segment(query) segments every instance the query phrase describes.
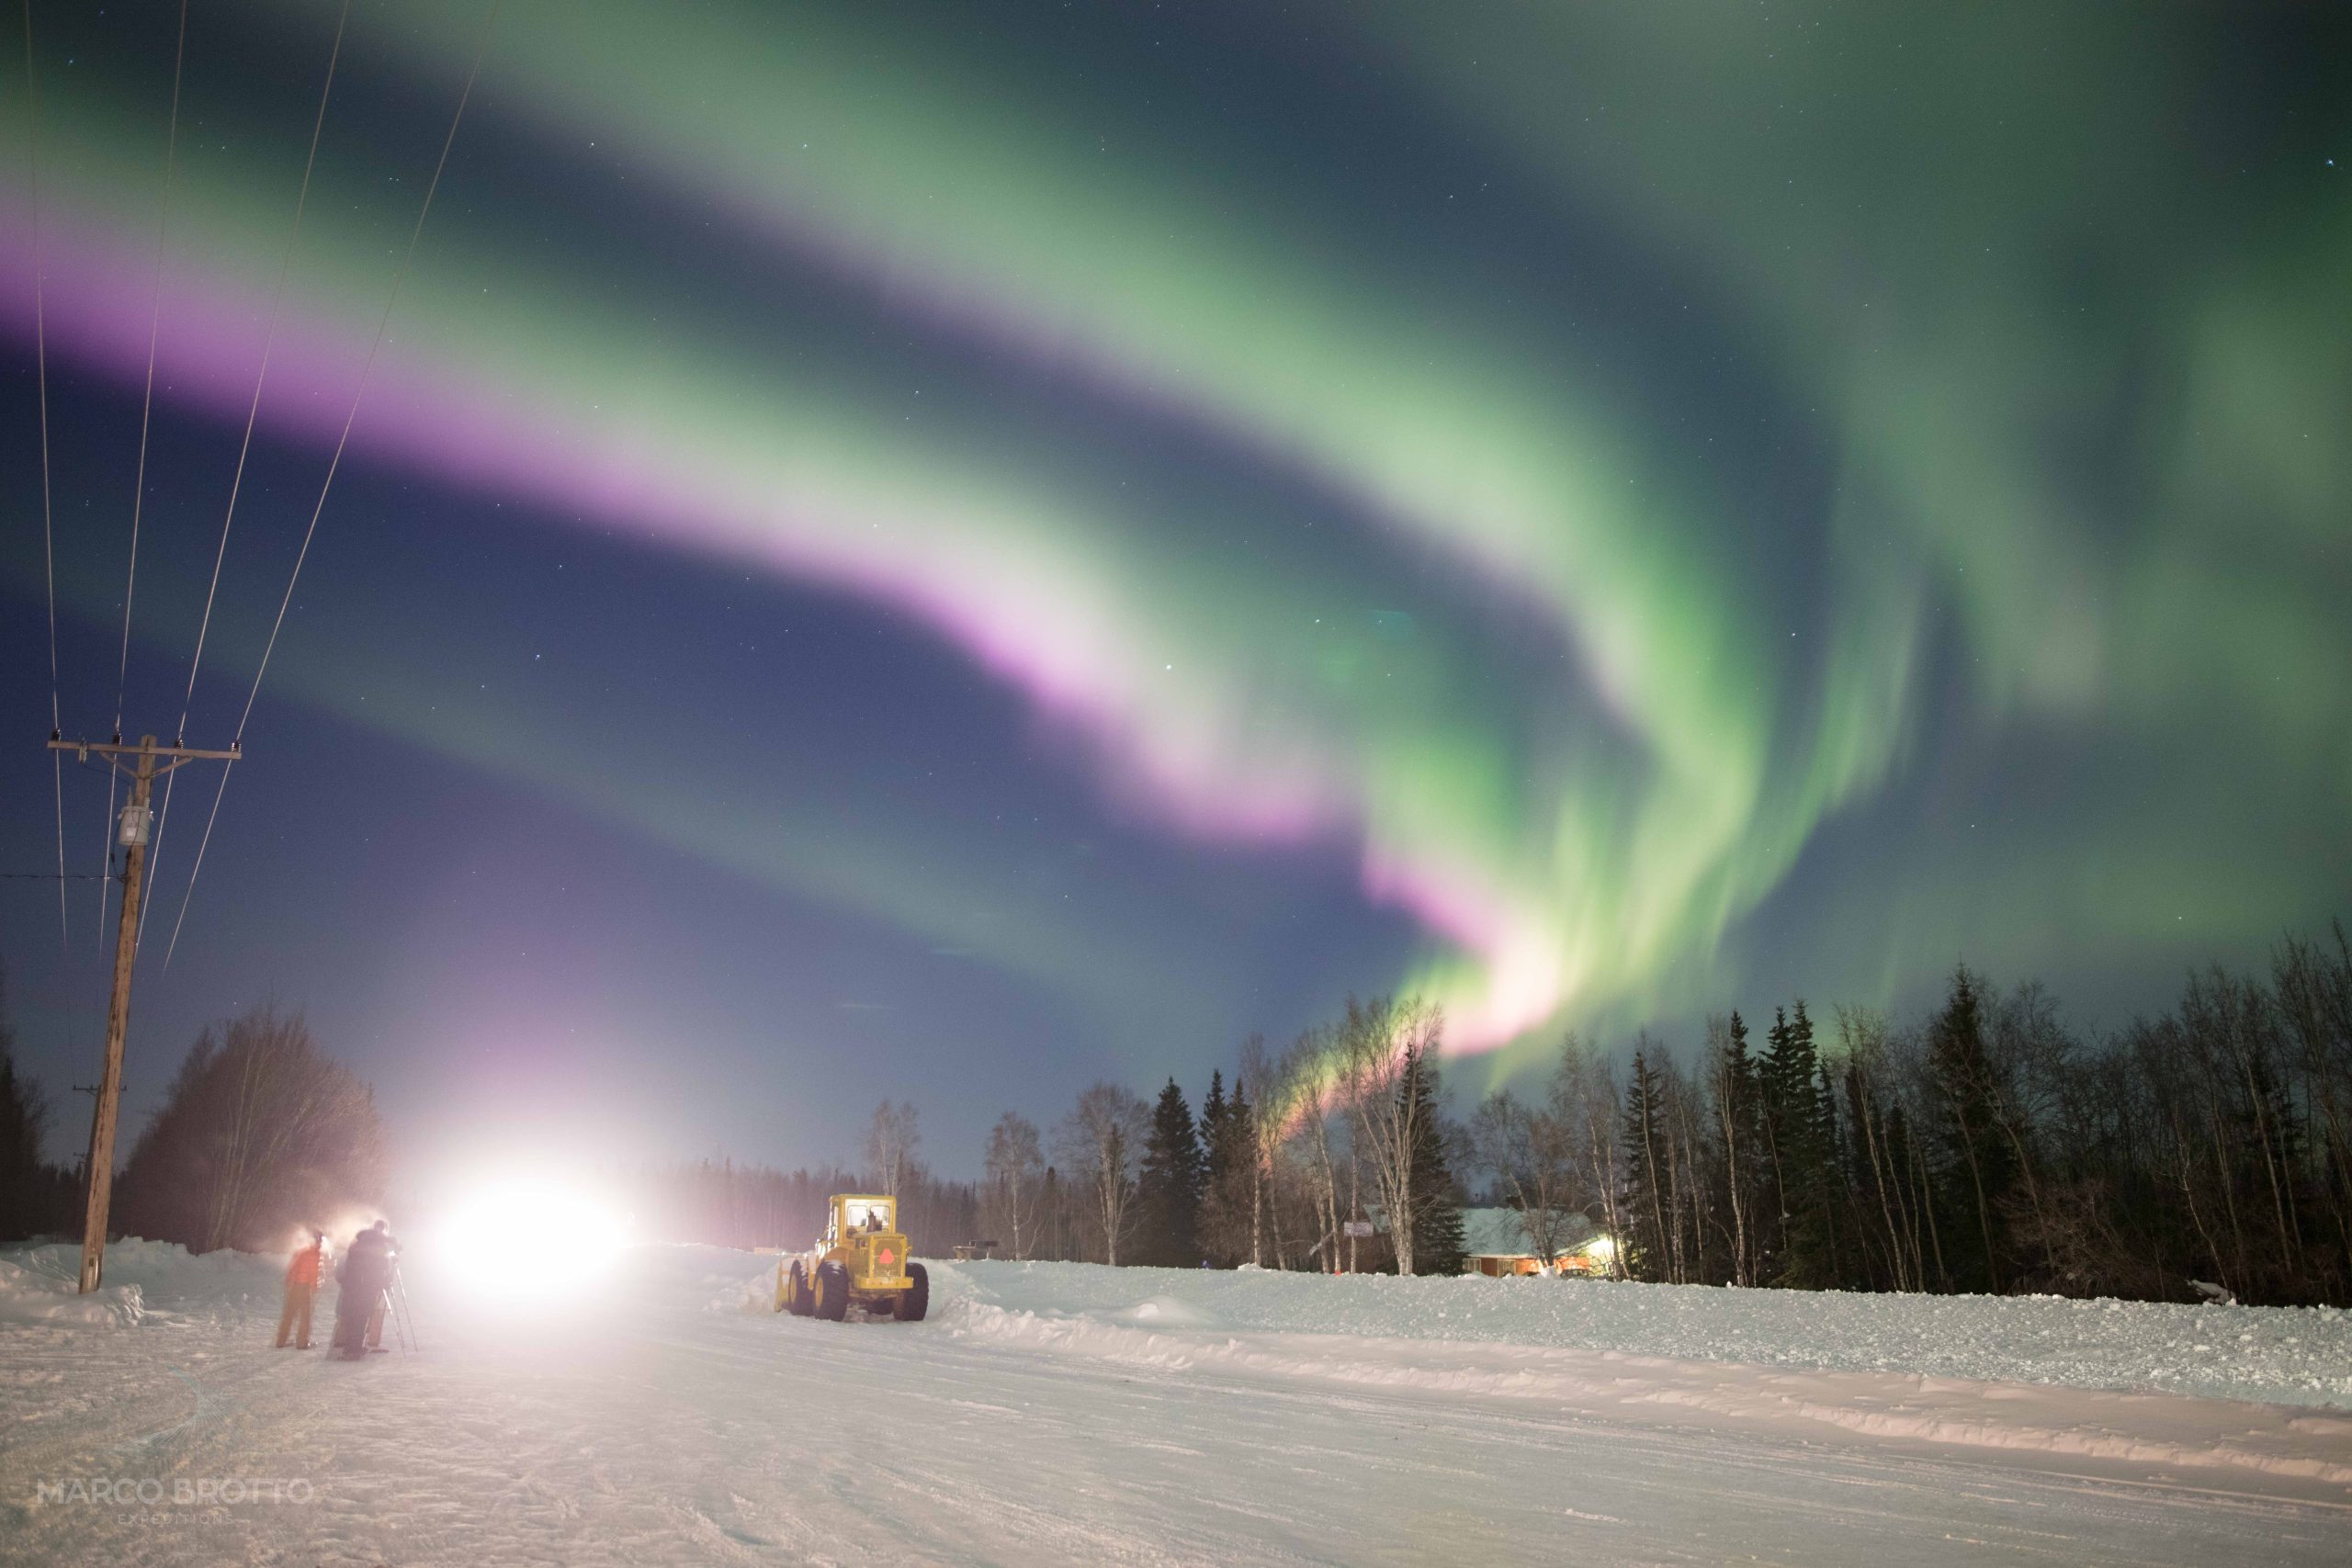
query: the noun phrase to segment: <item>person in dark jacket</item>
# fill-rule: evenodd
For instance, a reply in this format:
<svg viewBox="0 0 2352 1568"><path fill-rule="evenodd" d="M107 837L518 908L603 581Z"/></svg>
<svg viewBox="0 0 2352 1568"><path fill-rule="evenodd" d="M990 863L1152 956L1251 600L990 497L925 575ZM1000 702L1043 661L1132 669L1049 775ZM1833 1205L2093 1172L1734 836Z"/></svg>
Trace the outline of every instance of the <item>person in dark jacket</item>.
<svg viewBox="0 0 2352 1568"><path fill-rule="evenodd" d="M338 1295L333 1344L337 1356L357 1360L366 1355L368 1332L371 1322L379 1322L386 1292L391 1281L396 1254L386 1223L380 1220L354 1238L337 1267Z"/></svg>
<svg viewBox="0 0 2352 1568"><path fill-rule="evenodd" d="M365 1348L370 1351L379 1350L388 1310L391 1306L393 1293L401 1288L398 1266L401 1249L398 1240L379 1221L377 1228L384 1233L387 1261L387 1289L379 1293L368 1315L365 1336Z"/></svg>

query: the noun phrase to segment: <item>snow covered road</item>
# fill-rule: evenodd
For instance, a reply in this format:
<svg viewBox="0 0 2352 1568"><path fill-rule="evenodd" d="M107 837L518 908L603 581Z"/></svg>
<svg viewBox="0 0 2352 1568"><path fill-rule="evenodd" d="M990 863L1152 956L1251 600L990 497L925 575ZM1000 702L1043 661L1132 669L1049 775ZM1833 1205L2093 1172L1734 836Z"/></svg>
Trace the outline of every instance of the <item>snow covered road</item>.
<svg viewBox="0 0 2352 1568"><path fill-rule="evenodd" d="M350 1365L267 1348L276 1295L266 1265L211 1258L157 1271L135 1327L0 1324L0 1555L14 1562L1789 1562L2344 1563L2352 1534L2352 1416L2335 1399L2269 1404L1613 1355L1581 1346L1369 1334L1240 1326L1237 1292L1310 1289L1150 1271L942 1268L933 1324L839 1325L729 1309L759 1259L684 1247L635 1253L601 1299L533 1323L496 1315L417 1284L424 1351ZM307 1500L212 1505L169 1501L179 1480L300 1479ZM77 1478L155 1479L156 1503L42 1500L40 1487ZM1457 1304L1498 1282L1386 1281ZM1614 1293L1611 1310L1636 1310L1636 1287L1560 1286Z"/></svg>

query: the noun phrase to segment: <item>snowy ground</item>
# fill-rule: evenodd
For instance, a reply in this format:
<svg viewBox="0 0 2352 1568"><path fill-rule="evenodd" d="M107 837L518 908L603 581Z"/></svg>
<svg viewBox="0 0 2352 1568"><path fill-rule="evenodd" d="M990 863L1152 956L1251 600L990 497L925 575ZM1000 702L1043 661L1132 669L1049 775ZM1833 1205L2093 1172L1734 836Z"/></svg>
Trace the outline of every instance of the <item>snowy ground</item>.
<svg viewBox="0 0 2352 1568"><path fill-rule="evenodd" d="M415 1279L422 1350L352 1365L267 1348L277 1312L274 1265L130 1244L110 1255L108 1293L77 1302L43 1281L71 1274L68 1251L13 1252L0 1273L0 1559L34 1562L2346 1562L2352 1536L2352 1314L1797 1295L1545 1281L1349 1280L1001 1264L935 1265L933 1323L834 1325L743 1310L763 1260L704 1248L641 1249L586 1299L524 1319ZM283 1483L241 1503L216 1500L229 1480ZM128 1483L131 1501L84 1502L95 1481Z"/></svg>

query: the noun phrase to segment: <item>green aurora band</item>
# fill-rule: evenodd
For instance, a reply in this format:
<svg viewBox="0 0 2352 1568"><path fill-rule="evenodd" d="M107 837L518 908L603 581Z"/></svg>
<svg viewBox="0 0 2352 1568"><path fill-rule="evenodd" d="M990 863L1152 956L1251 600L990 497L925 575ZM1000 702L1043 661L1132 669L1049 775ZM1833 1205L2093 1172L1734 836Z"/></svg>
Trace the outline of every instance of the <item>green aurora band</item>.
<svg viewBox="0 0 2352 1568"><path fill-rule="evenodd" d="M1335 6L1317 30L1550 208L1559 232L1598 231L1690 293L1835 483L1768 501L1695 423L1667 427L1623 348L1589 351L1577 271L1517 273L1481 244L1385 250L1376 223L1218 116L1141 107L1065 59L992 42L974 9L673 7L515 0L500 18L466 141L584 149L809 288L878 291L905 352L669 249L607 256L535 235L453 172L354 438L377 460L912 609L1080 742L1108 792L1209 840L1352 843L1368 895L1409 912L1430 937L1410 985L1447 1006L1456 1047L1487 1048L1648 1013L1724 978L1723 949L1837 816L1920 787L1923 770L1980 783L2063 732L2107 736L2128 802L2087 772L1986 862L1958 840L1908 852L1883 883L1841 887L1821 939L1862 985L1891 989L1971 951L2246 938L2326 909L2343 886L2342 809L2352 797L2352 617L2345 614L2352 205L2318 167L2242 186L2167 176L2195 159L2196 18L2081 8L1895 19L1872 9ZM164 348L172 396L242 414L300 152L295 130L223 105L181 169ZM155 187L155 108L52 71L43 148L53 351L135 378ZM416 157L330 141L262 415L283 436L331 440L414 199ZM946 841L897 849L882 818L831 832L805 807L753 847L775 877L1062 984L1153 985L1102 942L987 913L973 862ZM589 772L571 714L452 739L380 669L289 671L309 696L734 864L744 858L656 777ZM359 6L354 69L412 74L424 102L454 95L482 35L479 6ZM1153 435L1126 442L999 393L1004 363L1045 367L1060 408L1104 400ZM2075 446L2120 453L2129 493L2086 494ZM333 6L262 6L324 55ZM21 195L3 209L16 276L29 266ZM2194 734L2198 756L2158 780L2138 770Z"/></svg>

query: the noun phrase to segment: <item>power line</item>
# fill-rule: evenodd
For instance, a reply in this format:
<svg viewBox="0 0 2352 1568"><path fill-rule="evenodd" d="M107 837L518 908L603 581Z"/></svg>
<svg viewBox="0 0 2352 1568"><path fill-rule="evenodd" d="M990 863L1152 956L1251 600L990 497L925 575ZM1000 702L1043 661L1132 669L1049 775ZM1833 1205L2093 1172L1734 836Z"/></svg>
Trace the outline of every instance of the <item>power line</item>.
<svg viewBox="0 0 2352 1568"><path fill-rule="evenodd" d="M119 671L118 701L114 729L119 733L127 679L127 660L151 420L153 382L159 336L162 284L175 167L177 114L180 101L187 4L183 0L180 8L157 244L151 289L151 328L135 479L130 558Z"/></svg>
<svg viewBox="0 0 2352 1568"><path fill-rule="evenodd" d="M59 666L56 632L51 470L46 395L44 280L40 238L38 158L39 106L32 22L32 0L23 0L23 22L27 76L28 155L36 317L37 401L39 412L45 577L47 585L49 656L51 672L52 739L61 733ZM53 782L56 818L62 952L70 955L70 925L65 887L65 840L62 817L62 753L53 753Z"/></svg>
<svg viewBox="0 0 2352 1568"><path fill-rule="evenodd" d="M160 206L158 235L151 293L151 330L134 484L132 525L119 666L117 709L112 728L116 739L119 741L127 682L128 649L131 625L139 538L143 507L144 480L160 323L161 290L175 168L176 125L181 92L187 3L182 0L179 12L170 115L167 124L166 163ZM112 872L114 805L119 781L110 772L107 820L107 866ZM107 894L102 884L100 891L98 941L103 949Z"/></svg>
<svg viewBox="0 0 2352 1568"><path fill-rule="evenodd" d="M185 734L229 539L270 362L283 298L296 248L349 11L349 0L345 0L327 66L297 201L269 310L263 353L244 427L184 698L183 709L175 731L175 741ZM175 787L175 773L166 778L165 800L157 822L150 861L150 875L158 861ZM152 908L152 903L141 912L140 936Z"/></svg>
<svg viewBox="0 0 2352 1568"><path fill-rule="evenodd" d="M401 292L503 1L492 0L482 33L413 230L333 454L280 605L231 745L232 751L238 751L246 728L360 406L379 353ZM164 964L167 971L190 902L232 766L233 760L224 765Z"/></svg>
<svg viewBox="0 0 2352 1568"><path fill-rule="evenodd" d="M111 880L114 863L114 848L113 838L115 817L115 805L119 785L119 779L110 775L108 805L102 830L105 840L105 862L107 871L98 888L99 894L97 941L102 954L105 942L105 919L107 904L106 882Z"/></svg>

